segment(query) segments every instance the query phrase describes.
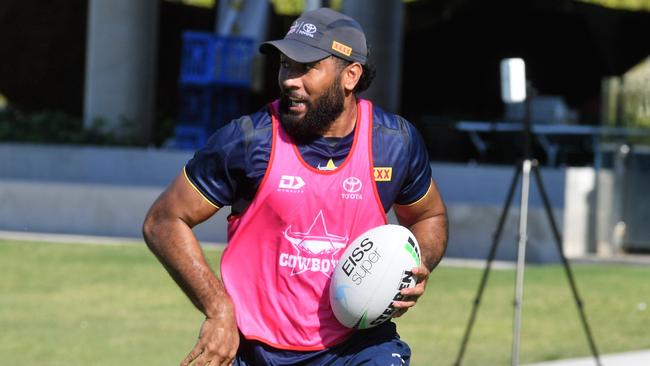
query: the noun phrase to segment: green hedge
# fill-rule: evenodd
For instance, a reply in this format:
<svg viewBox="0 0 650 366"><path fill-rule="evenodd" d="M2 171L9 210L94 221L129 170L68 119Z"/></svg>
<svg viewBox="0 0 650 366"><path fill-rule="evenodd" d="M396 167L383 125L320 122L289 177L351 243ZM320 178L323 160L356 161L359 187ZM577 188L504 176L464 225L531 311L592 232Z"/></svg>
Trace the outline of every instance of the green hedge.
<svg viewBox="0 0 650 366"><path fill-rule="evenodd" d="M113 145L132 146L152 144L158 146L162 145L166 139L172 136L174 123L172 118L157 118L152 139L149 143L139 142L134 138L106 131L104 119L96 119L90 128L85 128L81 118L59 111L50 110L28 113L8 109L0 112L0 141L40 143L77 144L100 145ZM130 130L133 123L124 119L118 129Z"/></svg>

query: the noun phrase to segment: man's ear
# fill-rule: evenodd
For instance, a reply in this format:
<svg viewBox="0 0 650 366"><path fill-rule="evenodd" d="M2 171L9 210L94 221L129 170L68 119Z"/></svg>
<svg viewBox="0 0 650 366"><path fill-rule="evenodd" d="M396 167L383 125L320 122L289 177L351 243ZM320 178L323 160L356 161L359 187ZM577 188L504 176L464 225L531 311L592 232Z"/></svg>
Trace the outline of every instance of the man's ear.
<svg viewBox="0 0 650 366"><path fill-rule="evenodd" d="M344 89L349 92L353 91L357 84L363 72L363 69L361 64L357 62L354 62L349 65L347 65L343 71L342 80Z"/></svg>

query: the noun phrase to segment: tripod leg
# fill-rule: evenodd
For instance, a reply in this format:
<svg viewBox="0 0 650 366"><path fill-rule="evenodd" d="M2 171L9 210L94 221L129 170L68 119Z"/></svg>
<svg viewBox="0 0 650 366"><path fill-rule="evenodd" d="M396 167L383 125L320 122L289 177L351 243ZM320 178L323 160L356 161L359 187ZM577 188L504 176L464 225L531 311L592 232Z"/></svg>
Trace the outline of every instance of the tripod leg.
<svg viewBox="0 0 650 366"><path fill-rule="evenodd" d="M507 195L498 223L497 228L493 236L493 240L491 246L488 256L486 266L483 273L475 300L474 300L471 314L466 328L458 355L454 364L456 366L460 366L478 310L483 292L487 281L493 260L496 254L497 247L501 237L502 231L515 190L515 189L521 170L519 165L515 167L515 172L510 185Z"/></svg>
<svg viewBox="0 0 650 366"><path fill-rule="evenodd" d="M536 162L532 168L536 179L546 212L548 216L552 230L565 272L571 288L574 298L587 339L593 356L597 366L601 365L599 354L584 312L583 303L579 295L570 266L563 252L562 245L562 239L552 213L551 205L544 187L540 172Z"/></svg>
<svg viewBox="0 0 650 366"><path fill-rule="evenodd" d="M522 169L522 185L519 223L517 264L516 269L514 312L514 320L512 344L512 352L511 365L515 366L519 365L520 332L521 328L521 307L523 300L524 274L527 238L528 207L530 182L531 160L526 159L523 164Z"/></svg>

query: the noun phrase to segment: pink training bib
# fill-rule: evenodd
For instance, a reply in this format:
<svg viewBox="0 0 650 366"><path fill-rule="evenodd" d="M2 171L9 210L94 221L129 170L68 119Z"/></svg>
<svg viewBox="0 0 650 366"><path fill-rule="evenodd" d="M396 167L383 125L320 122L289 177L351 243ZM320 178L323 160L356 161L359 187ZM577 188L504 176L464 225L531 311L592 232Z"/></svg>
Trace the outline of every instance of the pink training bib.
<svg viewBox="0 0 650 366"><path fill-rule="evenodd" d="M369 101L359 100L354 142L346 160L333 171L321 171L306 164L295 145L281 127L278 118L278 101L272 103L273 138L270 159L265 175L251 204L241 216L231 217L228 229L229 243L222 257L221 272L224 285L235 304L238 327L246 338L258 340L277 348L296 350L317 350L335 345L348 337L353 331L343 326L335 319L330 306L328 288L333 270L348 244L364 231L388 222L374 182L372 155L372 106Z"/></svg>

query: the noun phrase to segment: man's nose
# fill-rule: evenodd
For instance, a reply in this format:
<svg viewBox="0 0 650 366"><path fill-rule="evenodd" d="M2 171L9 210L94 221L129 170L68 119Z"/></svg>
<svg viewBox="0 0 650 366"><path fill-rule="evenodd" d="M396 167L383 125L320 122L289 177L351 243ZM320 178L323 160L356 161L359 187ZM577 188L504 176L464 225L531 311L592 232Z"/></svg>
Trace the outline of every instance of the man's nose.
<svg viewBox="0 0 650 366"><path fill-rule="evenodd" d="M284 74L285 75L281 75L281 84L284 90L285 89L289 89L291 90L300 88L300 74L296 72L292 72L291 70L287 70Z"/></svg>

